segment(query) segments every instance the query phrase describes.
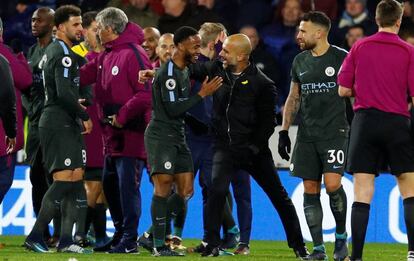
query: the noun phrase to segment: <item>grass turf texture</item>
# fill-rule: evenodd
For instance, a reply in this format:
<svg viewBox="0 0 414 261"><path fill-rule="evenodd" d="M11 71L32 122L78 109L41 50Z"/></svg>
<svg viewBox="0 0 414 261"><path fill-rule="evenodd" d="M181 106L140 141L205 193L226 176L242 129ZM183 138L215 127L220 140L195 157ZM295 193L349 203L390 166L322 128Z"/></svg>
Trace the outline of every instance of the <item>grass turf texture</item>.
<svg viewBox="0 0 414 261"><path fill-rule="evenodd" d="M34 260L39 261L48 260L77 261L91 260L95 261L114 260L155 260L145 249L140 248L140 254L115 254L95 253L90 255L74 254L63 254L59 253L41 254L27 251L21 246L24 240L23 236L0 236L0 242L4 243L5 247L0 250L0 261L23 260ZM260 241L256 240L251 242L251 254L248 256L232 256L220 257L213 259L226 260L297 260L292 250L288 248L286 242L278 241ZM366 244L364 251L364 260L382 260L387 261L402 260L406 260L407 246L403 244ZM193 253L180 258L167 257L167 259L172 259L176 260L180 259L191 260L206 260L206 258L201 258L199 254ZM333 256L333 243L326 243L328 257L332 260ZM184 245L188 247L197 245L200 241L198 240L184 240ZM309 243L307 248L311 249L311 244Z"/></svg>

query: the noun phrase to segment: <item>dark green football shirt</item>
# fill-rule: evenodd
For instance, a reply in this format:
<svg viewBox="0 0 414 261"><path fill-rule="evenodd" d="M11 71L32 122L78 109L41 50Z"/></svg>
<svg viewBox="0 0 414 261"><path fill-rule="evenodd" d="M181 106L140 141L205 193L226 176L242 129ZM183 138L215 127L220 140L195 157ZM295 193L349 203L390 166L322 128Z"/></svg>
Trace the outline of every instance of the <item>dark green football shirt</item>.
<svg viewBox="0 0 414 261"><path fill-rule="evenodd" d="M346 51L335 46L330 46L327 52L321 56L316 57L312 56L311 51L307 50L302 52L296 56L293 62L291 71L292 81L299 84L301 101L300 102L299 116L301 120L299 126L297 140L307 142L331 139L340 136L347 136L349 131L349 127L346 116L346 105L345 98L338 96L337 74L347 54Z"/></svg>
<svg viewBox="0 0 414 261"><path fill-rule="evenodd" d="M43 82L42 69L40 68L42 59L45 53L47 47L42 47L38 44L34 44L29 50L27 58L28 58L28 62L32 70L32 74L33 82L29 89L30 90L25 91L22 97L23 104L27 112L28 117L29 121L32 125L38 125L39 120L43 109L45 97L44 96L45 94Z"/></svg>
<svg viewBox="0 0 414 261"><path fill-rule="evenodd" d="M79 56L74 53L63 41L57 39L48 46L42 59L44 60L42 65L44 86L45 90L45 103L39 126L49 128L62 128L78 126L78 118L84 121L88 120L89 116L78 103L79 95Z"/></svg>
<svg viewBox="0 0 414 261"><path fill-rule="evenodd" d="M189 77L189 71L187 67L182 70L171 61L169 61L160 67L157 71L154 79L152 96L153 112L152 120L147 130L147 135L159 138L178 137L184 137L184 120L186 111L193 106L202 100L201 96L197 95L190 96L191 83Z"/></svg>

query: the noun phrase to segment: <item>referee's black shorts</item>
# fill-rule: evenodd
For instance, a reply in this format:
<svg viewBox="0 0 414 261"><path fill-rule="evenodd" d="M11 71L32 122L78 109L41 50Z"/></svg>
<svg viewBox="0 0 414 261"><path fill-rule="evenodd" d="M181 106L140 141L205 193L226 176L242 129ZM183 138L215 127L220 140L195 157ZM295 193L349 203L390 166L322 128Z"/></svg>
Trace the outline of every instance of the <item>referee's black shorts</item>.
<svg viewBox="0 0 414 261"><path fill-rule="evenodd" d="M409 118L402 115L380 111L375 109L361 109L356 112L352 124L349 144L347 164L346 170L351 173L371 173L377 175L380 169L384 164L388 164L392 174L397 176L403 173L410 172L414 172L414 148L413 135ZM386 162L383 162L385 158Z"/></svg>

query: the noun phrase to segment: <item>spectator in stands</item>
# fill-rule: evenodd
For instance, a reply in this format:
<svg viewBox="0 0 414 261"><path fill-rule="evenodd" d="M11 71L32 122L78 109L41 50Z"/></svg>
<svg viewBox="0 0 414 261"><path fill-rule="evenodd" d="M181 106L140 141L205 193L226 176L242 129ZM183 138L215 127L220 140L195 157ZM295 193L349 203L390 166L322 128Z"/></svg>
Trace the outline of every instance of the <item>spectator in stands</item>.
<svg viewBox="0 0 414 261"><path fill-rule="evenodd" d="M128 17L129 21L133 22L139 25L143 28L147 27L156 26L159 18L157 14L150 8L149 4L149 0L111 0L107 5L118 8L124 11Z"/></svg>
<svg viewBox="0 0 414 261"><path fill-rule="evenodd" d="M158 24L158 28L162 34L167 33L172 33L180 27L184 25L194 27L197 31L204 22L219 22L221 20L217 14L203 6L194 4L189 0L163 0L162 3L165 9L165 14L160 17Z"/></svg>
<svg viewBox="0 0 414 261"><path fill-rule="evenodd" d="M414 28L407 28L402 31L400 31L400 37L405 41L410 44L414 46Z"/></svg>
<svg viewBox="0 0 414 261"><path fill-rule="evenodd" d="M5 43L11 46L15 51L15 53L22 51L26 53L31 45L32 45L36 42L31 32L31 17L36 8L36 4L32 4L30 0L19 0L16 6L16 13L7 20L5 22L5 29L3 37Z"/></svg>
<svg viewBox="0 0 414 261"><path fill-rule="evenodd" d="M404 8L403 19L402 17L401 31L405 31L406 29L411 30L408 28L414 28L414 0L403 0Z"/></svg>
<svg viewBox="0 0 414 261"><path fill-rule="evenodd" d="M377 26L375 22L369 16L368 10L366 8L367 0L346 0L345 7L341 17L337 19L333 26L331 37L331 42L336 45L340 45L344 40L347 31L349 27L353 25L358 24L362 25L365 29L366 36L374 34L377 30Z"/></svg>
<svg viewBox="0 0 414 261"><path fill-rule="evenodd" d="M317 0L319 1L311 0L303 0L302 3L302 8L304 12L307 12L311 10L314 11L320 11L325 13L331 20L335 20L337 18L338 10L338 1L326 0Z"/></svg>
<svg viewBox="0 0 414 261"><path fill-rule="evenodd" d="M242 27L246 25L251 25L257 28L261 28L270 22L271 22L273 13L272 12L272 1L266 0L257 0L253 1L247 0L238 1L238 8L236 11L236 22L235 26L237 31ZM234 4L233 7L234 9Z"/></svg>
<svg viewBox="0 0 414 261"><path fill-rule="evenodd" d="M80 9L81 7L82 13L85 13L91 11L99 11L105 8L106 7L109 0L81 0Z"/></svg>
<svg viewBox="0 0 414 261"><path fill-rule="evenodd" d="M365 37L365 29L362 25L358 24L351 26L348 29L347 33L346 33L344 42L342 46L345 49L349 51L355 42L360 39L364 37Z"/></svg>
<svg viewBox="0 0 414 261"><path fill-rule="evenodd" d="M302 12L300 0L282 0L276 12L277 15L280 11L280 16L274 23L270 24L263 29L261 33L261 37L267 49L278 62L280 66L280 80L277 85L278 89L278 103L277 101L278 113L282 109L290 89L290 72L292 63L294 58L300 51L300 50L296 42L297 26L299 23Z"/></svg>
<svg viewBox="0 0 414 261"><path fill-rule="evenodd" d="M212 10L213 9L215 4L215 0L199 0L197 1L198 5L206 6L205 7L210 10Z"/></svg>
<svg viewBox="0 0 414 261"><path fill-rule="evenodd" d="M248 36L250 40L252 46L252 50L251 56L253 60L257 67L263 71L270 79L274 81L277 86L279 82L281 77L278 64L276 60L270 53L265 50L265 47L259 36L258 32L255 27L248 25L241 28L239 32Z"/></svg>

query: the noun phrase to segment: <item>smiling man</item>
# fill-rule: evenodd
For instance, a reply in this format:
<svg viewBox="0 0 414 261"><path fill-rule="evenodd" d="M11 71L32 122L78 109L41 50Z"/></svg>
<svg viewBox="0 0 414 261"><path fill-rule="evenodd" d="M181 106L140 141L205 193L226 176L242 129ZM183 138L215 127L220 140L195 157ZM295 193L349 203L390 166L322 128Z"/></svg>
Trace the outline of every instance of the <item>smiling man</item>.
<svg viewBox="0 0 414 261"><path fill-rule="evenodd" d="M197 57L200 53L201 38L194 28L182 26L174 34L174 43L176 47L171 60L161 66L155 77L153 85L153 117L145 133L145 145L148 155L148 161L151 168L151 177L154 184L154 192L151 209L153 228L154 245L153 256L178 256L183 254L173 251L165 245L165 234L166 224L169 218L167 207L173 183L175 183L178 197L175 201L176 209L183 208L193 193L193 164L191 154L185 140L184 129L184 118L186 111L201 101L205 97L211 95L221 86L222 78L216 77L209 82L206 78L200 90L196 95L190 96L190 85L188 65L196 62Z"/></svg>
<svg viewBox="0 0 414 261"><path fill-rule="evenodd" d="M156 54L156 49L158 45L158 42L160 38L160 33L158 29L154 27L148 27L143 29L144 35L144 41L142 44L142 46L146 52L149 58L153 65L153 66L157 63L158 59L157 52Z"/></svg>

